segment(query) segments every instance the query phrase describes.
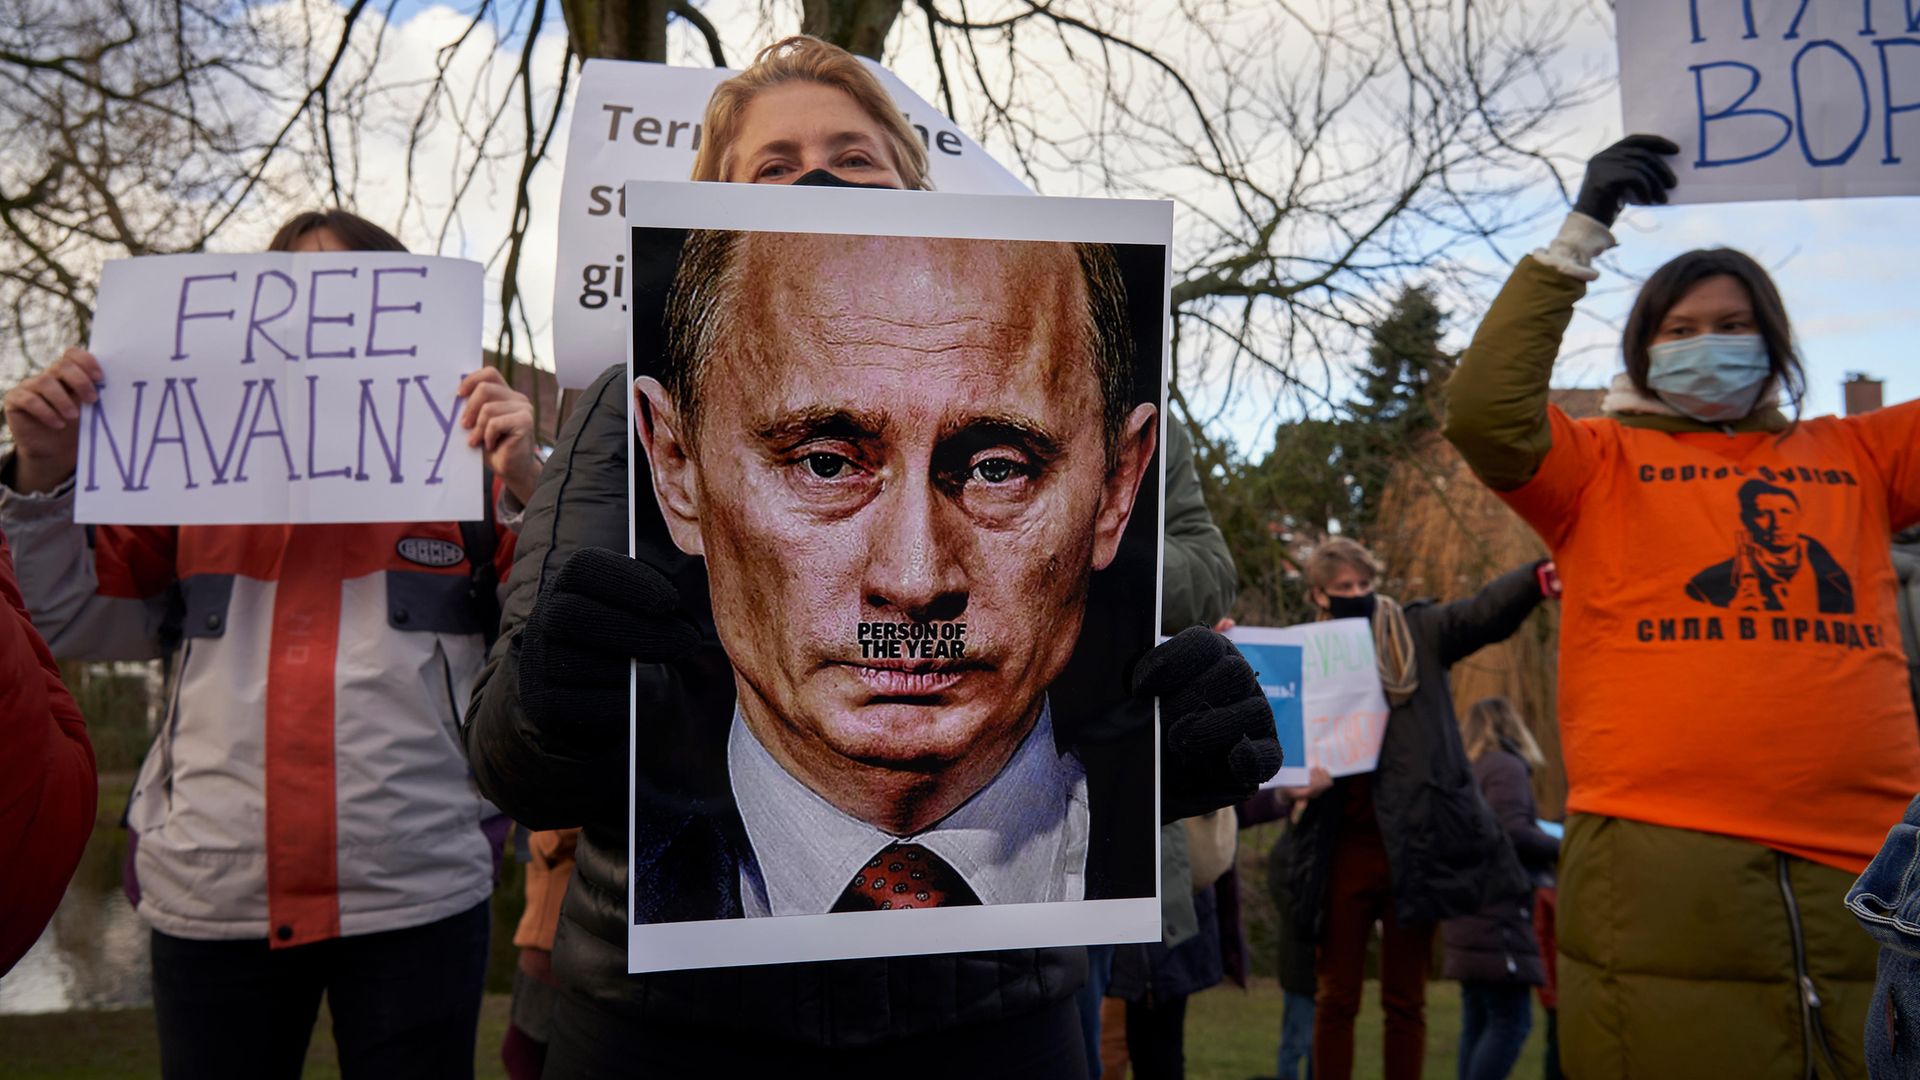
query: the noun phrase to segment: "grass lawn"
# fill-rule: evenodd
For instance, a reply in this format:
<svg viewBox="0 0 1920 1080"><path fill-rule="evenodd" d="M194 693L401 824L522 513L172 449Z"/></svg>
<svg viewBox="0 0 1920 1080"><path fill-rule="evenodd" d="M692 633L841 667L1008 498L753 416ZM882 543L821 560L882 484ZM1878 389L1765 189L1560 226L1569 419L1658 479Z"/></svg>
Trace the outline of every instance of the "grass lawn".
<svg viewBox="0 0 1920 1080"><path fill-rule="evenodd" d="M0 1017L0 1071L10 1080L114 1080L157 1075L157 1052L150 1010ZM1261 980L1248 991L1222 987L1197 996L1190 1006L1187 1045L1189 1080L1239 1080L1272 1075L1277 1044L1281 996L1272 980ZM1437 982L1429 990L1428 1078L1453 1077L1460 1002L1456 984ZM497 1051L507 1022L508 997L492 993L484 1001L475 1060L479 1078L504 1077ZM1356 1078L1379 1077L1381 1024L1376 984L1368 983L1367 999L1358 1022ZM308 1054L307 1080L338 1077L325 1011ZM1542 1022L1536 1005L1535 1030L1513 1075L1530 1080L1541 1075Z"/></svg>

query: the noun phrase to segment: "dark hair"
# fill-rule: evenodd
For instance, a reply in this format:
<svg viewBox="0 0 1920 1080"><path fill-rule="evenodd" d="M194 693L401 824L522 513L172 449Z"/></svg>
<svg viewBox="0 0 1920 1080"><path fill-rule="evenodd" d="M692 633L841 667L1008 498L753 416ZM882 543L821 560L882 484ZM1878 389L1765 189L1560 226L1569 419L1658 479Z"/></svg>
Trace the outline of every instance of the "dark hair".
<svg viewBox="0 0 1920 1080"><path fill-rule="evenodd" d="M1758 498L1768 495L1784 496L1792 500L1797 507L1800 500L1792 490L1757 478L1747 481L1738 489L1737 498L1744 512L1752 512L1757 505Z"/></svg>
<svg viewBox="0 0 1920 1080"><path fill-rule="evenodd" d="M336 209L304 212L293 216L281 226L268 245L267 250L278 252L290 251L298 240L312 232L323 228L333 233L350 251L406 251L405 246L387 230L353 213Z"/></svg>
<svg viewBox="0 0 1920 1080"><path fill-rule="evenodd" d="M1770 275L1750 256L1730 248L1692 250L1675 258L1656 270L1641 288L1628 317L1622 343L1626 371L1636 390L1643 394L1650 394L1647 378L1650 364L1649 347L1669 311L1699 282L1715 276L1730 276L1744 287L1752 303L1756 325L1768 349L1773 383L1782 390L1797 416L1805 391L1805 373L1794 347L1790 323L1785 307Z"/></svg>
<svg viewBox="0 0 1920 1080"><path fill-rule="evenodd" d="M698 389L706 363L735 321L731 310L741 281L737 257L742 240L752 234L729 230L696 230L689 232L666 303L663 346L656 375L679 414L683 438L691 440L697 427ZM1135 347L1129 320L1125 284L1113 249L1107 244L1075 243L1074 248L1087 302L1077 328L1090 347L1093 371L1102 392L1105 443L1110 460L1117 450L1123 426L1134 405L1132 390ZM999 241L1010 244L1051 244L1046 241Z"/></svg>

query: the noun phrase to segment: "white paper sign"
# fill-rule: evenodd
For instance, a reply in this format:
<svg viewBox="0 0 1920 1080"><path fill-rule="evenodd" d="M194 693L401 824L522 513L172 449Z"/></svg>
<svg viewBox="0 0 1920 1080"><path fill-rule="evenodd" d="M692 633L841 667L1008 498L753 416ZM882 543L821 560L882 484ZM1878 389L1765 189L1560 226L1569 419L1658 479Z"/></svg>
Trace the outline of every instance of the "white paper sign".
<svg viewBox="0 0 1920 1080"><path fill-rule="evenodd" d="M1280 733L1287 758L1281 773L1264 786L1297 786L1306 783L1305 769L1318 765L1336 778L1375 770L1389 710L1378 674L1370 621L1354 617L1280 628L1237 627L1227 634L1252 659L1259 647L1291 646L1299 648L1299 708L1306 746L1303 761L1295 758L1286 732ZM1264 672L1261 681L1272 699L1275 690L1284 689L1285 677L1272 682Z"/></svg>
<svg viewBox="0 0 1920 1080"><path fill-rule="evenodd" d="M1672 160L1679 182L1670 197L1676 203L1920 194L1920 3L1902 0L1619 0L1616 14L1625 131L1665 135L1683 148Z"/></svg>
<svg viewBox="0 0 1920 1080"><path fill-rule="evenodd" d="M82 411L75 520L119 524L247 524L475 520L484 512L481 453L466 444L457 389L464 375L481 366L482 267L476 262L397 252L159 256L114 261L104 267L90 347L106 375L98 404Z"/></svg>
<svg viewBox="0 0 1920 1080"><path fill-rule="evenodd" d="M608 366L625 361L627 276L624 185L627 180L687 180L692 170L707 103L715 87L738 71L596 59L585 63L572 119L558 216L553 338L559 384L565 388L584 388ZM885 68L865 60L926 144L934 188L948 192L986 194L1032 194L1028 187Z"/></svg>

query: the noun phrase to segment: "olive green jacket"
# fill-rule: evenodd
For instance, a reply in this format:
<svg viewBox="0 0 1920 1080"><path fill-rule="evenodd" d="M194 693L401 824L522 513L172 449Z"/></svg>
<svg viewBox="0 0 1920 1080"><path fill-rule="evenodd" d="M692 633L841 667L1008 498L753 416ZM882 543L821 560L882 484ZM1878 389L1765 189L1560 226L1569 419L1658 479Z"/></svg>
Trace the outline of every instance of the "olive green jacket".
<svg viewBox="0 0 1920 1080"><path fill-rule="evenodd" d="M1162 591L1162 632L1171 635L1193 625L1211 625L1228 615L1237 593L1237 573L1222 531L1215 525L1203 500L1193 456L1192 439L1184 424L1169 416L1167 425L1164 542L1164 575Z"/></svg>
<svg viewBox="0 0 1920 1080"><path fill-rule="evenodd" d="M1552 445L1548 412L1551 376L1575 304L1586 292L1586 284L1528 255L1520 261L1478 328L1447 388L1447 417L1444 433L1485 484L1499 492L1520 488L1534 476ZM1723 427L1683 417L1643 414L1609 414L1609 418L1623 425L1677 433L1731 430L1736 432L1785 430L1788 422L1778 409L1768 407Z"/></svg>

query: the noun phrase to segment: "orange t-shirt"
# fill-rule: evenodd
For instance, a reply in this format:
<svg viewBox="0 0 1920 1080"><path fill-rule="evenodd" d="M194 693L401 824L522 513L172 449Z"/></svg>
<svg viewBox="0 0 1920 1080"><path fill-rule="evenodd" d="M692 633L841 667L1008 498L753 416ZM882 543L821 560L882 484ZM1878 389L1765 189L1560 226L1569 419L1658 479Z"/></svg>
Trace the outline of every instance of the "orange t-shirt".
<svg viewBox="0 0 1920 1080"><path fill-rule="evenodd" d="M1920 743L1897 622L1889 535L1920 520L1920 401L1860 416L1809 420L1787 434L1667 433L1623 426L1613 419L1574 420L1551 408L1552 448L1532 481L1502 496L1552 547L1565 588L1560 643L1560 724L1569 785L1568 809L1738 837L1855 873L1865 867L1920 786Z"/></svg>

